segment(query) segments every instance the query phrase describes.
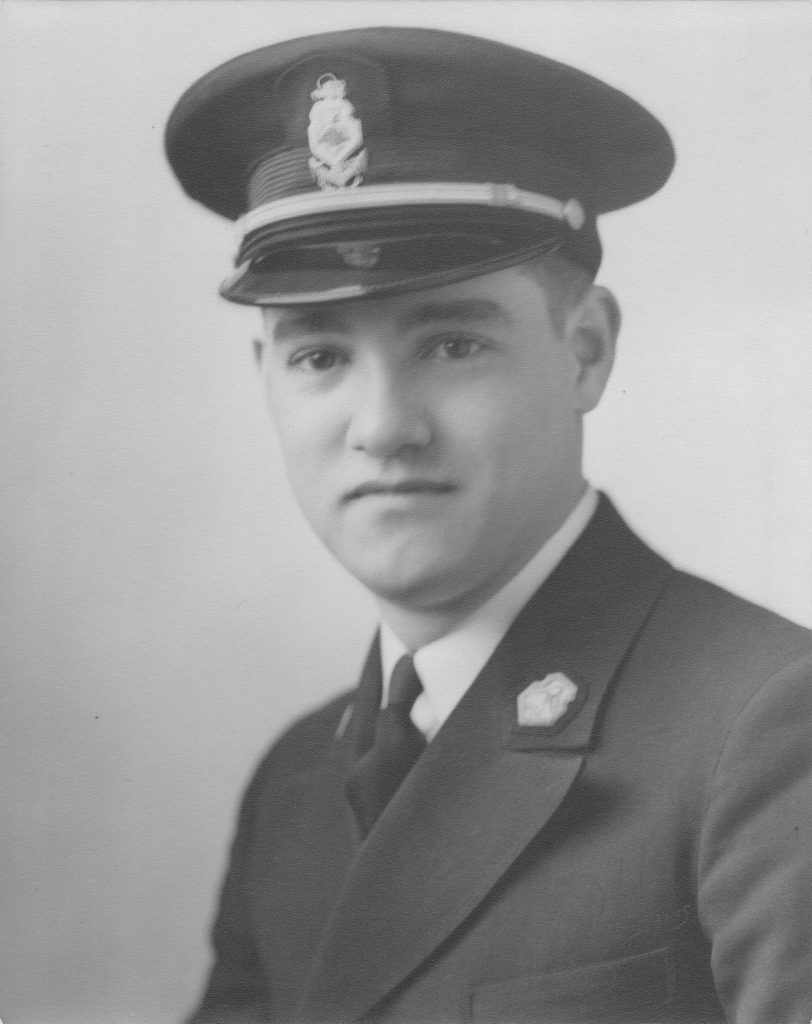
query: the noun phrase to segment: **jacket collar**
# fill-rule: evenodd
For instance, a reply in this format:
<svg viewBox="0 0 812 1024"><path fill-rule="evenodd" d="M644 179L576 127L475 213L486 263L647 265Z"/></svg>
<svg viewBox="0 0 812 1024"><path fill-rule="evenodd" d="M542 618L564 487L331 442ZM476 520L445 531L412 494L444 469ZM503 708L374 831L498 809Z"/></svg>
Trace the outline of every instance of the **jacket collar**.
<svg viewBox="0 0 812 1024"><path fill-rule="evenodd" d="M514 622L505 638L387 807L357 853L324 931L299 1009L302 1020L356 1020L384 998L426 959L487 895L561 804L581 768L585 754L599 739L599 712L626 652L634 642L672 570L629 531L607 498L602 497L595 516L576 544ZM517 696L530 682L561 671L578 686L578 697L565 716L551 727L520 727L517 718ZM347 756L365 742L380 691L379 659L368 658L352 722L343 741Z"/></svg>

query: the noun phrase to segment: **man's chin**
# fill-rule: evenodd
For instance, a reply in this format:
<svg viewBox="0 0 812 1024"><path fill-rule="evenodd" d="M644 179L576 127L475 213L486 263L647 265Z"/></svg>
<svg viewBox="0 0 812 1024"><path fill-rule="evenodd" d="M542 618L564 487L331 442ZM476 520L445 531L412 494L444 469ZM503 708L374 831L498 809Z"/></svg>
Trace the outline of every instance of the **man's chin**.
<svg viewBox="0 0 812 1024"><path fill-rule="evenodd" d="M387 575L376 574L373 576L357 577L362 584L378 599L395 606L417 610L429 609L442 602L444 598L442 579L438 579L435 574L429 575L413 574L405 578L401 576L394 578Z"/></svg>
<svg viewBox="0 0 812 1024"><path fill-rule="evenodd" d="M381 601L399 607L420 610L430 610L451 598L448 572L436 559L416 566L385 568L381 564L358 566L345 565L360 583Z"/></svg>

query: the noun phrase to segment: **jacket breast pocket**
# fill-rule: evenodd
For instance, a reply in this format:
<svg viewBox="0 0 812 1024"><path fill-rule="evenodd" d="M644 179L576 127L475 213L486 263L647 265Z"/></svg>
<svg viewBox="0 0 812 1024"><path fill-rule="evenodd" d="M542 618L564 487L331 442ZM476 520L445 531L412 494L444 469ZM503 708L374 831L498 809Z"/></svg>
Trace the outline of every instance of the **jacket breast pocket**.
<svg viewBox="0 0 812 1024"><path fill-rule="evenodd" d="M630 957L587 965L571 969L510 979L477 987L472 993L471 1018L475 1024L605 1024L639 1024L663 1019L660 1013L672 1002L674 994L674 969L670 952L664 948Z"/></svg>

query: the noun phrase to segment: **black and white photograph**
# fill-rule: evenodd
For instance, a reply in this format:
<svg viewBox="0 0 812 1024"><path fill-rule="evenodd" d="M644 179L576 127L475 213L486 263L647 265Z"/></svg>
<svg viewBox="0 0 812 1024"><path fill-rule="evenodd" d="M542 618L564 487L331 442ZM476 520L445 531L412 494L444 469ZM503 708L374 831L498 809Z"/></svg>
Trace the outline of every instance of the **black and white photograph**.
<svg viewBox="0 0 812 1024"><path fill-rule="evenodd" d="M812 998L812 5L801 0L5 0L0 6L0 865L0 1024L809 1024Z"/></svg>

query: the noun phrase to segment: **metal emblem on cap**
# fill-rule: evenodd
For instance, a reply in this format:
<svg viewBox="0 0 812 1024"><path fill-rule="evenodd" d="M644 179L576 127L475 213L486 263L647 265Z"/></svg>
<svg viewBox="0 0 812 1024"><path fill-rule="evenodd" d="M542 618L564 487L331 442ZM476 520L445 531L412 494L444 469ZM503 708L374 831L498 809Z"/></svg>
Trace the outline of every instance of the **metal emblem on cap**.
<svg viewBox="0 0 812 1024"><path fill-rule="evenodd" d="M308 141L312 155L309 161L311 173L319 187L326 190L358 186L363 180L363 175L367 167L367 153L363 145L363 134L361 121L355 117L354 107L346 98L346 82L330 72L319 77L316 88L311 94L311 98L315 101L311 109L308 130Z"/></svg>
<svg viewBox="0 0 812 1024"><path fill-rule="evenodd" d="M346 265L363 269L369 269L377 265L381 254L381 245L373 243L357 242L359 243L340 243L335 246L338 254Z"/></svg>
<svg viewBox="0 0 812 1024"><path fill-rule="evenodd" d="M519 726L535 726L548 727L553 725L561 719L578 693L578 687L563 672L555 672L548 675L543 679L534 681L519 694L517 700L517 718Z"/></svg>

